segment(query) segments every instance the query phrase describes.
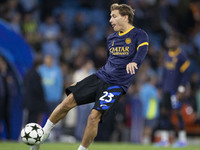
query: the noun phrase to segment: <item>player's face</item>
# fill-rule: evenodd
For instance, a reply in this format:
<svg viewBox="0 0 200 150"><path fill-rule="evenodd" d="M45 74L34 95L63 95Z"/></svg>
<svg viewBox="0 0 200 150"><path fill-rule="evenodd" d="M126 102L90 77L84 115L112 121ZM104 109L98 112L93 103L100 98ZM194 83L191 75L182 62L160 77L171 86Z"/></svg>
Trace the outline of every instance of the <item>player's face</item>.
<svg viewBox="0 0 200 150"><path fill-rule="evenodd" d="M119 13L119 10L115 10L111 11L111 17L109 22L111 23L113 30L118 32L119 31L123 31L124 24L126 21L126 17L125 16L121 16Z"/></svg>

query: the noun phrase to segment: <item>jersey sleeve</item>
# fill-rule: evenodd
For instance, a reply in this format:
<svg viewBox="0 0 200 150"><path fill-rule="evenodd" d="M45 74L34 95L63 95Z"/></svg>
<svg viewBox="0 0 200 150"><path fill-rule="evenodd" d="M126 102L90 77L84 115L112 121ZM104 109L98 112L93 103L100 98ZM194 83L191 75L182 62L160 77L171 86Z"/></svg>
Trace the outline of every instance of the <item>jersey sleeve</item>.
<svg viewBox="0 0 200 150"><path fill-rule="evenodd" d="M189 66L190 66L190 62L187 57L185 53L182 52L181 55L180 59L181 63L181 65L179 69L180 72L183 73L188 70Z"/></svg>
<svg viewBox="0 0 200 150"><path fill-rule="evenodd" d="M186 84L189 80L189 76L190 70L189 72L190 62L185 54L182 54L180 60L181 58L181 65L179 69L180 73L182 74L180 84L181 85L185 86Z"/></svg>
<svg viewBox="0 0 200 150"><path fill-rule="evenodd" d="M142 30L138 33L137 38L137 50L136 54L133 59L132 62L134 62L138 64L141 64L147 54L148 50L149 41L147 33Z"/></svg>

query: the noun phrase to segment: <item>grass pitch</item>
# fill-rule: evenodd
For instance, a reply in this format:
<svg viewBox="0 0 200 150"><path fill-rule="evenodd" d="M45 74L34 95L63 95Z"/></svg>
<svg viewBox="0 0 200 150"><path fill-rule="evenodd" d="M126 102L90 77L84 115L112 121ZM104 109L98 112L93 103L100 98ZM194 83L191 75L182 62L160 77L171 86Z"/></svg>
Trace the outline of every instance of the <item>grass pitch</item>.
<svg viewBox="0 0 200 150"><path fill-rule="evenodd" d="M104 143L94 142L89 148L89 150L164 150L177 150L181 149L186 150L198 150L200 149L200 145L196 146L189 145L189 146L182 148L178 148L168 147L162 148L154 147L150 145L146 146L133 144L127 143ZM67 143L45 143L41 146L40 150L77 150L80 143L71 144ZM16 142L0 142L0 150L29 150L30 148L30 147L22 143Z"/></svg>

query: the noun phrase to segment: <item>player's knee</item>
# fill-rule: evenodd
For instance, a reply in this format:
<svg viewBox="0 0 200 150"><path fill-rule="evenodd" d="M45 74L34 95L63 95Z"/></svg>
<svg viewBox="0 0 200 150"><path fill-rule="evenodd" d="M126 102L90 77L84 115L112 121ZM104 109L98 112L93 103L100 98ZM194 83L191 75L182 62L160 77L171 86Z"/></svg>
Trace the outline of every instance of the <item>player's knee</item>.
<svg viewBox="0 0 200 150"><path fill-rule="evenodd" d="M64 111L68 111L77 105L77 104L74 98L73 94L70 94L69 96L62 101L61 106L63 110Z"/></svg>
<svg viewBox="0 0 200 150"><path fill-rule="evenodd" d="M100 122L101 117L101 113L100 112L96 110L92 110L92 111L88 118L89 123L94 124L96 124Z"/></svg>

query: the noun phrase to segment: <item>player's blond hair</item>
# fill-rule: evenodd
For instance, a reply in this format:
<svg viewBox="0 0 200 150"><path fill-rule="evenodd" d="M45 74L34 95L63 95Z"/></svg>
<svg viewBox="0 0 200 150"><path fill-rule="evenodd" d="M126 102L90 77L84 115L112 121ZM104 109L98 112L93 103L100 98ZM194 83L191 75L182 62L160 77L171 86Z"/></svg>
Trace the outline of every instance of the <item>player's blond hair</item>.
<svg viewBox="0 0 200 150"><path fill-rule="evenodd" d="M128 17L128 23L132 25L133 23L133 19L135 10L133 9L132 8L130 5L124 4L119 4L115 3L111 5L110 9L111 11L115 10L119 10L119 14L122 16L123 16L127 15Z"/></svg>

